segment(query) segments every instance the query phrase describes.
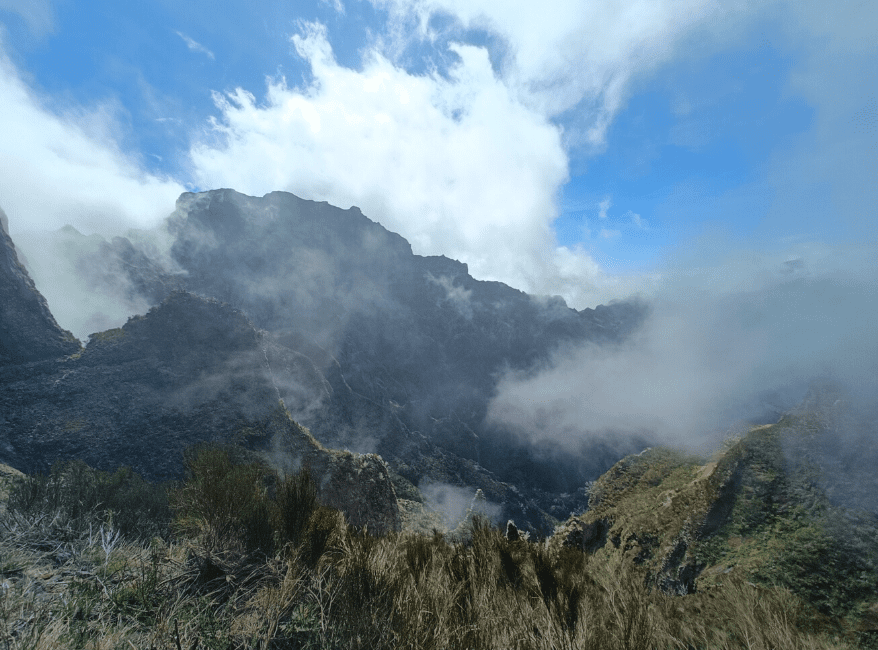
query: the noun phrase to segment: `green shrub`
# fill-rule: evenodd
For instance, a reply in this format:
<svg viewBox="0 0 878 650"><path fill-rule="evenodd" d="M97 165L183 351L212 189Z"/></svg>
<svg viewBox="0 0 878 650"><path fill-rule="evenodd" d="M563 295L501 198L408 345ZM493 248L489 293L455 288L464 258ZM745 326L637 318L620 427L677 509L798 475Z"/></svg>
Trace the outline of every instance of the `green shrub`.
<svg viewBox="0 0 878 650"><path fill-rule="evenodd" d="M259 549L269 552L273 551L272 532L269 522L273 514L266 491L268 480L265 470L256 463L236 464L231 460L228 448L210 445L198 445L186 453L187 480L181 487L171 493L171 505L177 516L176 527L181 534L203 534L205 543L210 549L229 548L241 544L250 550Z"/></svg>
<svg viewBox="0 0 878 650"><path fill-rule="evenodd" d="M299 545L302 540L302 536L314 512L318 509L317 494L316 486L308 469L304 469L296 474L287 475L278 486L275 497L278 508L278 530L283 541L290 542L295 546Z"/></svg>

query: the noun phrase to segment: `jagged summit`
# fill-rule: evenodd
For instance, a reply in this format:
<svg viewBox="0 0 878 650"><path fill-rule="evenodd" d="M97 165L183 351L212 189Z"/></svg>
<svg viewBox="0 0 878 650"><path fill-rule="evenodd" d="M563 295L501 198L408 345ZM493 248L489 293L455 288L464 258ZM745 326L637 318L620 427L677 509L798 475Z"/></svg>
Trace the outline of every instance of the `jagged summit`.
<svg viewBox="0 0 878 650"><path fill-rule="evenodd" d="M620 448L593 447L579 455L535 448L518 433L487 421L488 406L502 372L526 370L548 360L554 351L567 344L619 342L639 325L647 310L640 302L621 302L580 311L568 308L561 299L537 298L501 283L473 279L464 263L444 257L414 255L408 242L353 208L345 210L278 191L256 198L226 189L182 194L166 223L167 246L161 251L138 236L78 247L73 240L67 249L81 252L71 264L93 288L142 312L150 305L161 309L123 326L124 345L110 333L95 335L76 366L124 364L161 378L164 386L197 368L213 370L186 391L201 395L201 386L224 387L236 370L227 353L241 344L232 316L215 339L200 329L217 319L211 300L228 304L261 333L247 369L264 362L271 368L271 382L257 382L242 392L224 389L240 413L246 414L261 385L281 399L293 417L327 447L380 454L393 469L397 490L417 501L417 485L427 481L483 491L487 500L526 528L547 532L559 518L582 506L581 487L617 460ZM159 327L160 319L185 309L193 312L158 336L146 329ZM181 290L208 300L203 304L182 298Z"/></svg>
<svg viewBox="0 0 878 650"><path fill-rule="evenodd" d="M622 302L580 311L569 308L559 299L537 298L499 282L483 282L470 276L466 264L441 256L415 256L408 242L354 209L345 210L278 191L256 198L225 189L182 195L166 226L173 239L169 254L176 268L151 285L150 301L159 300L174 286L228 302L246 313L257 326L268 331L277 344L308 358L324 377L332 397L299 402L292 414L328 446L378 452L402 475L416 485L426 478L487 491L488 498L504 502L511 497L488 486L498 481L558 493L572 493L616 460L598 448L578 458L534 453L518 436L486 422L487 407L501 371L526 369L545 360L560 346L588 341L602 343L622 340L640 323L647 309L639 302ZM131 286L143 286L142 264L123 264Z"/></svg>

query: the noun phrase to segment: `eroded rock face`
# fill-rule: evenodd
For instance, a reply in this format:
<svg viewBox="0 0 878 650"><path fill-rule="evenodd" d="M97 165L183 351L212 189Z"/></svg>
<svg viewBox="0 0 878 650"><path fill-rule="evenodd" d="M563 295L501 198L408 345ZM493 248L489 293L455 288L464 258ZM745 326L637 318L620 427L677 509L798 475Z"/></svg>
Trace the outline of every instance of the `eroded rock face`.
<svg viewBox="0 0 878 650"><path fill-rule="evenodd" d="M532 368L563 344L618 341L635 328L645 315L645 306L631 301L578 311L568 308L561 298L535 298L502 283L474 280L465 264L448 258L414 255L408 241L367 218L356 208L345 210L278 191L256 198L227 189L181 196L166 225L173 241L169 254L172 264L163 272L128 240L116 239L101 250L101 256L115 256L120 263L111 266L129 273L124 288L136 287L149 302L159 301L176 287L221 300L241 309L273 342L265 347L273 368L285 367L285 377L274 376L293 418L304 425L326 446L380 454L394 471L415 484L432 480L482 490L491 503L503 504L505 516L532 530L550 532L557 518L582 507L576 490L615 462L620 450L587 449L580 455L538 453L517 434L485 421L500 372Z"/></svg>
<svg viewBox="0 0 878 650"><path fill-rule="evenodd" d="M0 211L0 295L0 364L22 363L57 358L80 351L80 343L71 333L60 328L52 315L44 298L38 291L19 258L14 245L7 231L5 214Z"/></svg>
<svg viewBox="0 0 878 650"><path fill-rule="evenodd" d="M78 457L97 469L111 470L126 464L148 479L183 478L183 449L200 441L235 443L261 453L273 464L297 459L308 463L316 475L322 501L343 511L350 522L380 533L399 528L396 499L384 465L354 453L328 451L292 419L283 406L266 350L268 342L241 312L219 302L177 291L144 316L133 317L124 327L93 335L82 354L38 365L0 367L0 459L28 473L47 470L56 459Z"/></svg>

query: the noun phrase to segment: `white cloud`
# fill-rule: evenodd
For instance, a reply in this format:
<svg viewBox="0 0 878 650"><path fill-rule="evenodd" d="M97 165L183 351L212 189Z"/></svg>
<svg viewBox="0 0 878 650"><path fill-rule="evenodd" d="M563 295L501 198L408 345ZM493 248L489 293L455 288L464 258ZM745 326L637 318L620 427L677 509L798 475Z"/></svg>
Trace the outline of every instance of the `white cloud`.
<svg viewBox="0 0 878 650"><path fill-rule="evenodd" d="M606 219L608 210L612 205L611 197L607 197L599 202L599 215L598 215L600 219Z"/></svg>
<svg viewBox="0 0 878 650"><path fill-rule="evenodd" d="M176 33L186 44L189 50L204 54L213 60L215 56L213 52L187 35L177 30Z"/></svg>
<svg viewBox="0 0 878 650"><path fill-rule="evenodd" d="M678 54L680 42L700 30L712 30L729 31L728 24L751 8L744 2L717 3L710 0L614 0L607 2L583 2L579 0L557 0L545 3L518 1L499 3L489 0L372 0L374 4L389 8L399 23L405 24L413 16L420 27L420 37L430 37L430 17L443 12L455 16L464 28L484 29L502 36L511 55L503 65L503 78L525 103L549 117L573 110L578 118L567 127L567 140L596 151L604 148L606 130L627 99L632 81L652 72ZM714 37L701 46L713 47L709 42L723 39Z"/></svg>
<svg viewBox="0 0 878 650"><path fill-rule="evenodd" d="M118 131L111 104L86 110L75 106L59 113L49 110L21 79L11 62L0 51L0 122L3 126L3 135L0 139L0 205L8 216L10 233L27 260L38 288L46 295L59 323L68 328L78 325L70 318L92 307L83 307L90 299L67 271L64 261L47 257L46 237L25 235L26 231L54 230L69 223L86 233L98 231L106 235L120 234L132 227L148 227L156 224L173 210L175 199L186 189L178 183L145 173L138 164L120 150L113 135ZM117 314L119 304L102 305L116 325L131 313Z"/></svg>
<svg viewBox="0 0 878 650"><path fill-rule="evenodd" d="M319 0L323 3L329 5L338 13L343 15L346 13L345 8L341 0Z"/></svg>
<svg viewBox="0 0 878 650"><path fill-rule="evenodd" d="M363 67L356 71L337 65L323 25L309 24L292 40L297 52L312 66L313 84L291 89L284 79L269 80L267 98L261 104L244 88L214 98L220 113L213 122L214 131L191 149L196 184L203 187L229 186L253 195L279 189L344 206L359 205L364 213L405 236L420 254L444 254L467 262L475 277L500 280L530 292L560 294L578 309L606 299L608 287L628 286L629 282L608 277L581 248L557 249L553 229L559 190L568 179L568 150L578 141L597 151L603 146L606 128L623 104L633 80L649 74L676 55L681 42L703 29L724 30L714 23L736 21L743 5L725 3L722 8L706 0L676 0L599 3L555 2L550 8L522 2L504 5L453 0L373 0L391 11L390 38L411 39L411 17L416 17L421 37L432 38L429 17L438 12L452 13L464 26L488 29L506 41L510 57L495 71L484 48L452 42L437 45L453 55L450 69L416 76L384 54L394 48L381 41L363 53ZM590 274L579 278L564 277L571 256L583 258L575 267ZM603 218L612 204L609 197L599 204ZM647 224L637 216L632 224L642 229ZM551 121L564 113L563 127Z"/></svg>
<svg viewBox="0 0 878 650"><path fill-rule="evenodd" d="M638 228L643 230L648 229L648 225L646 221L638 214L630 210L628 210L625 216L629 217L632 225Z"/></svg>
<svg viewBox="0 0 878 650"><path fill-rule="evenodd" d="M547 438L577 449L580 441L638 434L660 442L706 449L740 419L774 422L778 409L791 408L803 397L811 379L830 377L848 387L857 403L874 405L878 354L873 325L878 317L878 269L875 245L834 248L810 244L771 254L723 250L723 244L700 243L694 257L669 270L653 291L652 311L643 328L619 347L590 345L559 350L549 367L539 372L508 373L501 379L488 417L519 430L535 442Z"/></svg>
<svg viewBox="0 0 878 650"><path fill-rule="evenodd" d="M449 304L462 316L467 320L471 320L473 315L473 309L471 303L471 297L472 291L468 290L461 286L455 286L452 279L446 276L441 276L437 278L428 273L427 278L428 280L444 289L446 293L445 301Z"/></svg>
<svg viewBox="0 0 878 650"><path fill-rule="evenodd" d="M621 231L614 229L600 229L600 237L606 239L610 239L618 237L621 235Z"/></svg>
<svg viewBox="0 0 878 650"><path fill-rule="evenodd" d="M460 58L447 79L437 74L412 75L374 51L367 52L361 72L337 65L323 26L310 24L292 40L297 52L310 63L314 80L307 88L290 88L283 79L269 80L267 98L261 105L243 88L214 98L221 114L213 123L214 137L194 146L190 154L199 187L231 187L253 195L280 189L344 207L357 204L367 216L406 237L419 254L442 254L467 262L475 278L500 280L528 291L559 294L579 306L592 305L608 281L582 250L557 252L551 225L557 214L556 192L567 179L567 161L559 130L539 113L521 103L493 73L486 50L471 46L451 45ZM573 267L589 276L565 277ZM571 264L569 257L582 257L581 263Z"/></svg>
<svg viewBox="0 0 878 650"><path fill-rule="evenodd" d="M184 189L180 184L145 173L134 161L120 150L113 137L118 128L115 123L112 105L103 105L89 110L71 108L59 114L47 109L36 95L24 84L11 62L0 52L0 120L5 134L0 140L0 204L8 215L12 232L31 229L55 229L69 223L86 233L97 230L121 232L130 227L154 224L173 210L174 200Z"/></svg>
<svg viewBox="0 0 878 650"><path fill-rule="evenodd" d="M842 4L837 11L827 12L821 2L806 0L783 5L788 20L781 21L786 48L804 53L785 90L791 95L804 97L815 110L812 127L796 138L790 147L777 150L772 157L765 178L777 196L765 220L777 232L819 232L825 230L828 220L832 221L832 230L848 239L875 241L878 236L878 96L878 52L874 45L874 26L878 21L878 6L874 3ZM816 209L811 193L814 188L828 188L830 204Z"/></svg>

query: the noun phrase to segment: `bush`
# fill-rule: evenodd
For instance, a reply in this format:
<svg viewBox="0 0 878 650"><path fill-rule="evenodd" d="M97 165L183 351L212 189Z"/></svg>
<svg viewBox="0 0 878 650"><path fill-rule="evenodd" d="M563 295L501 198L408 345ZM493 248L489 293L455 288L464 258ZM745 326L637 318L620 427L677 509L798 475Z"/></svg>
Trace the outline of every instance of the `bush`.
<svg viewBox="0 0 878 650"><path fill-rule="evenodd" d="M287 544L299 549L307 566L315 566L334 539L343 521L337 511L322 507L318 502L316 486L307 468L280 481L275 472L257 463L235 462L228 448L210 445L200 445L187 454L188 479L183 486L172 493L171 500L177 516L176 529L183 534L203 534L206 547L212 550L242 547L247 551L272 556Z"/></svg>
<svg viewBox="0 0 878 650"><path fill-rule="evenodd" d="M279 486L276 492L276 500L278 508L278 521L277 526L282 540L290 542L297 547L300 543L304 532L313 514L318 509L317 490L309 470L305 468L299 473L286 476Z"/></svg>
<svg viewBox="0 0 878 650"><path fill-rule="evenodd" d="M63 513L76 531L86 531L91 526L107 525L129 539L147 540L157 537L167 540L170 534L170 524L172 517L167 495L168 486L150 483L127 467L122 467L112 473L94 470L81 460L55 462L48 475L36 474L19 481L11 488L8 505L9 509L24 514Z"/></svg>
<svg viewBox="0 0 878 650"><path fill-rule="evenodd" d="M274 512L267 495L267 487L271 481L263 468L255 463L233 464L228 448L210 445L199 445L186 452L187 479L183 486L170 494L171 506L177 516L175 524L178 533L186 535L201 534L206 547L211 550L231 548L242 545L249 550L261 550L270 554L274 550L273 529L271 522Z"/></svg>

